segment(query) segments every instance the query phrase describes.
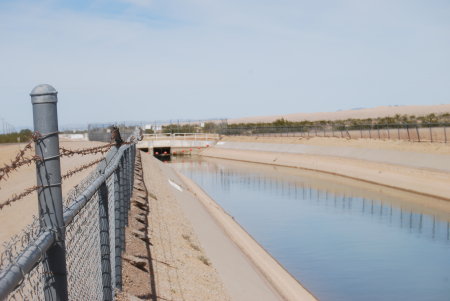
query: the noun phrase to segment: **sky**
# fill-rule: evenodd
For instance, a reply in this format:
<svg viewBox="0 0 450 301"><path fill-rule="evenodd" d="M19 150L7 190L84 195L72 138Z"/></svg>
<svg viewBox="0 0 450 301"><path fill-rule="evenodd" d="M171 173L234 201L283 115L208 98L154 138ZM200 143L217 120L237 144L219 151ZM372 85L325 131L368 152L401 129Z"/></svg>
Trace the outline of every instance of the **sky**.
<svg viewBox="0 0 450 301"><path fill-rule="evenodd" d="M59 125L140 120L162 120L228 118L308 112L318 112L386 105L402 105L450 103L450 0L321 0L313 1L291 0L103 0L55 1L0 0L0 118L17 127L32 126L32 111L29 93L37 84L48 83L58 90Z"/></svg>

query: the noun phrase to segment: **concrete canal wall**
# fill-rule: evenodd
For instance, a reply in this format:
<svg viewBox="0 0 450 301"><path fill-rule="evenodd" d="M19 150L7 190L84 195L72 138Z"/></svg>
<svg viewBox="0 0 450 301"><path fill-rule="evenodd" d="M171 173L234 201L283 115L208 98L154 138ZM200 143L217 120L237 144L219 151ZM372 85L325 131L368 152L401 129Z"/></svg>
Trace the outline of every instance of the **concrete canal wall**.
<svg viewBox="0 0 450 301"><path fill-rule="evenodd" d="M169 164L164 164L144 152L142 160L145 180L148 190L153 197L149 197L150 207L149 223L152 234L151 253L165 263L161 264L156 263L155 274L157 281L157 291L168 300L182 299L189 300L229 300L244 301L251 300L272 301L279 300L312 301L317 299L309 292L270 255L228 214L198 186L194 182L175 171ZM175 283L166 270L172 272L175 267L178 279ZM176 293L167 288L175 287ZM165 250L172 250L169 255ZM196 258L203 258L203 263Z"/></svg>
<svg viewBox="0 0 450 301"><path fill-rule="evenodd" d="M212 157L283 166L300 168L329 173L377 184L434 197L444 200L438 206L446 210L450 210L450 172L450 148L445 145L420 145L420 148L416 145L406 143L401 145L397 142L381 142L376 145L366 140L345 142L345 139L322 138L312 141L279 140L275 138L263 140L256 138L243 137L245 138L225 138L214 146L201 152L202 156Z"/></svg>

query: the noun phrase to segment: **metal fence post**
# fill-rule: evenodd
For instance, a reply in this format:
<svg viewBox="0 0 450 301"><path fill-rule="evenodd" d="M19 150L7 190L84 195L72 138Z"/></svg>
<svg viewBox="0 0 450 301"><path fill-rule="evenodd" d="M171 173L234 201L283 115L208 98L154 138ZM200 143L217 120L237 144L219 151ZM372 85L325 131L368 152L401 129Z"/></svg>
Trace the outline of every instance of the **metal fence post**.
<svg viewBox="0 0 450 301"><path fill-rule="evenodd" d="M115 247L114 245L115 251L115 257L114 261L115 267L115 287L120 290L122 289L122 264L121 260L122 252L122 245L121 238L122 240L121 217L121 205L120 207L121 202L120 195L121 197L120 188L120 163L118 169L114 173L114 215L115 241L114 239Z"/></svg>
<svg viewBox="0 0 450 301"><path fill-rule="evenodd" d="M447 143L447 135L446 126L448 125L444 125L444 137L445 141L444 139L445 143Z"/></svg>
<svg viewBox="0 0 450 301"><path fill-rule="evenodd" d="M120 203L120 222L121 244L121 252L125 252L125 230L126 220L125 222L126 216L126 203L125 205L126 199L126 190L127 182L126 184L125 165L125 151L120 161L119 168L119 175L120 181L119 179Z"/></svg>
<svg viewBox="0 0 450 301"><path fill-rule="evenodd" d="M111 260L110 237L109 231L110 225L109 226L108 194L108 190L105 182L100 186L98 194L99 194L99 222L100 240L101 262L102 277L103 295L103 301L112 301L113 299L112 279L111 270Z"/></svg>
<svg viewBox="0 0 450 301"><path fill-rule="evenodd" d="M130 208L130 198L131 194L130 177L130 162L129 164L131 154L130 153L130 148L126 148L128 149L124 152L124 163L125 183L125 198L124 202L125 212L124 216L125 218L125 225L128 226L128 212Z"/></svg>
<svg viewBox="0 0 450 301"><path fill-rule="evenodd" d="M416 127L416 131L418 139L418 142L421 142L420 135L417 123L415 126Z"/></svg>
<svg viewBox="0 0 450 301"><path fill-rule="evenodd" d="M57 92L52 86L43 84L35 87L30 94L33 107L33 112L34 130L41 135L37 140L35 146L36 155L43 159L36 163L37 185L39 186L38 193L39 213L41 220L41 227L49 229L55 233L55 244L46 252L43 260L44 278L44 292L45 300L68 300L65 236L63 215L63 211L59 149L58 122L57 115Z"/></svg>
<svg viewBox="0 0 450 301"><path fill-rule="evenodd" d="M432 143L433 141L432 126L432 125L433 124L429 124L430 139Z"/></svg>

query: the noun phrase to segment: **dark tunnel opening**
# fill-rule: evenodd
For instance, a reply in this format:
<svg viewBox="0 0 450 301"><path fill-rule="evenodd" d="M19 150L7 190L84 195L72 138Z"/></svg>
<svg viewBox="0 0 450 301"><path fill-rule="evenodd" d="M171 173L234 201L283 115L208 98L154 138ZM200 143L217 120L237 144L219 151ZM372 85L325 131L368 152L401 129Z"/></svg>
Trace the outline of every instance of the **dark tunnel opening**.
<svg viewBox="0 0 450 301"><path fill-rule="evenodd" d="M169 147L154 147L153 150L153 156L162 161L170 161L171 157L171 148Z"/></svg>

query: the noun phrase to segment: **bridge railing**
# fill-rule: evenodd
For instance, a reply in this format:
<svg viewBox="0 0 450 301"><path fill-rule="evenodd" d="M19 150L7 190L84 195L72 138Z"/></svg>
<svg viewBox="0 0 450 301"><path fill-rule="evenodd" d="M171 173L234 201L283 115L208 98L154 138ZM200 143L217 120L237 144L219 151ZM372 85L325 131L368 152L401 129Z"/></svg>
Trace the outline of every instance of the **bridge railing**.
<svg viewBox="0 0 450 301"><path fill-rule="evenodd" d="M125 229L134 179L133 175L136 153L135 138L124 142L116 136L116 143L108 146L109 150L91 174L71 191L63 202L60 182L68 175L61 176L60 167L60 158L77 152L59 148L58 127L56 112L57 92L50 85L40 85L31 92L35 130L39 134L35 141L37 180L37 191L39 207L39 217L34 218L30 225L4 245L0 261L0 300L113 300L115 290L122 288L122 256L125 246ZM77 151L82 154L99 150L103 152L106 148L101 147ZM0 203L0 209L12 203L10 199L8 202Z"/></svg>
<svg viewBox="0 0 450 301"><path fill-rule="evenodd" d="M217 140L221 137L220 136L219 134L211 133L159 133L155 134L144 134L143 136L143 140L197 140Z"/></svg>

